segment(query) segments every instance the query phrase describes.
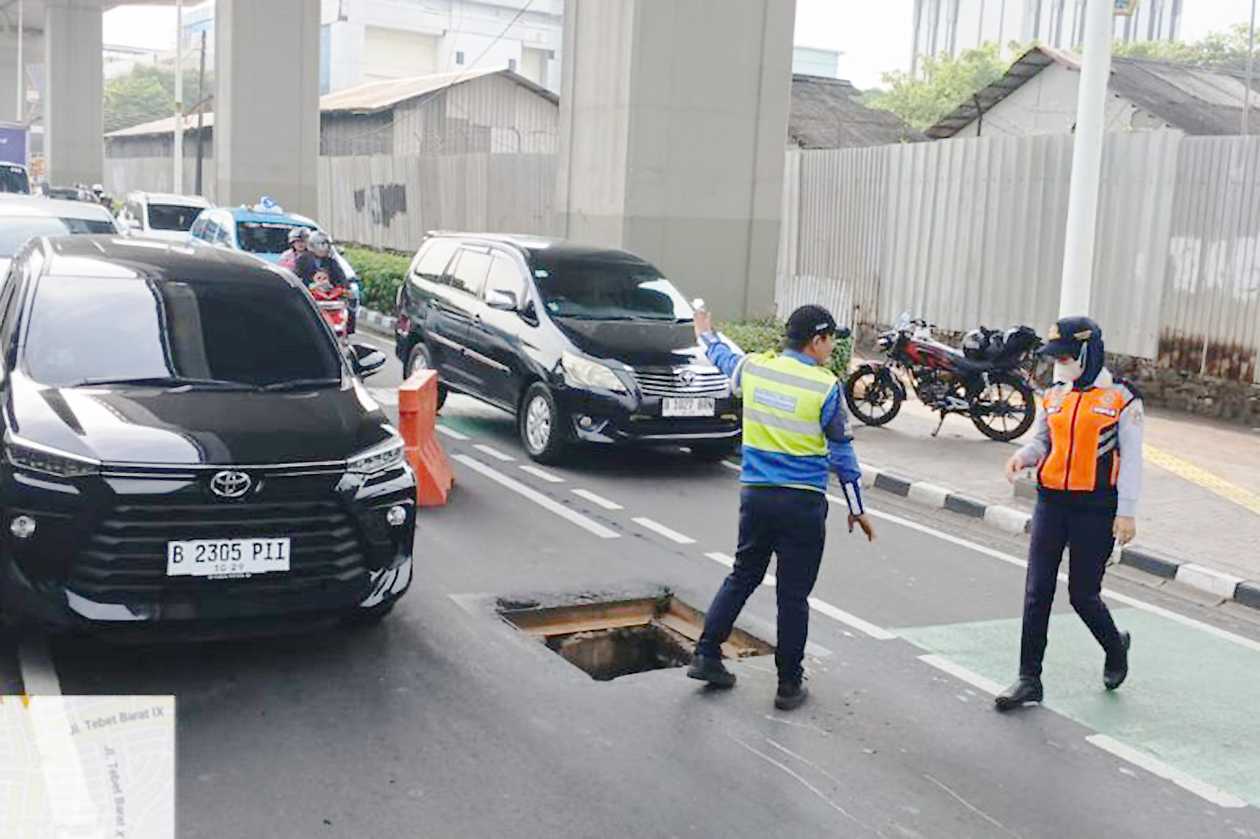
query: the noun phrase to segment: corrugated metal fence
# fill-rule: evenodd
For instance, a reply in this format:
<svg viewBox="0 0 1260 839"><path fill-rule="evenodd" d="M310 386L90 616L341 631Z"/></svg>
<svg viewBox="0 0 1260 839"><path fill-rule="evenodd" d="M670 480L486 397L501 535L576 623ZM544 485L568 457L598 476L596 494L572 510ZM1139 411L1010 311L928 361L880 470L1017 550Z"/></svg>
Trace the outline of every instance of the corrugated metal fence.
<svg viewBox="0 0 1260 839"><path fill-rule="evenodd" d="M777 298L780 315L806 300L824 302L861 324L888 324L904 310L926 318L948 331L1027 322L1043 329L1057 313L1072 150L1072 136L1001 137L849 150L788 152ZM1260 345L1260 138L1186 138L1174 131L1109 136L1105 151L1096 261L1093 314L1105 325L1111 351L1162 361L1178 368L1248 381L1257 380Z"/></svg>
<svg viewBox="0 0 1260 839"><path fill-rule="evenodd" d="M474 154L466 155L411 157L322 157L319 162L319 220L339 240L413 251L429 229L452 229L547 234L556 232L555 199L558 160L555 155Z"/></svg>

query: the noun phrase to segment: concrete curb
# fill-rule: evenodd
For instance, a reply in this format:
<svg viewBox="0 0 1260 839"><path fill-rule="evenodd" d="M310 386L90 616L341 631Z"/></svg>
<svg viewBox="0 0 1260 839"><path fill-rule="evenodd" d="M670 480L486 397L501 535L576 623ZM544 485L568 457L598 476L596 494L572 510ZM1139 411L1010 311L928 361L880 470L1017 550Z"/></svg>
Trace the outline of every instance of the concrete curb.
<svg viewBox="0 0 1260 839"><path fill-rule="evenodd" d="M974 519L981 519L987 524L1007 533L1017 535L1028 534L1032 515L1005 505L992 505L961 495L929 482L917 481L880 467L862 463L863 486L888 492L931 508L945 510ZM1250 581L1165 554L1140 545L1128 545L1119 550L1117 562L1165 579L1171 580L1219 598L1260 610L1260 582Z"/></svg>
<svg viewBox="0 0 1260 839"><path fill-rule="evenodd" d="M369 331L385 337L394 338L395 318L366 308L360 308L357 325L365 328Z"/></svg>

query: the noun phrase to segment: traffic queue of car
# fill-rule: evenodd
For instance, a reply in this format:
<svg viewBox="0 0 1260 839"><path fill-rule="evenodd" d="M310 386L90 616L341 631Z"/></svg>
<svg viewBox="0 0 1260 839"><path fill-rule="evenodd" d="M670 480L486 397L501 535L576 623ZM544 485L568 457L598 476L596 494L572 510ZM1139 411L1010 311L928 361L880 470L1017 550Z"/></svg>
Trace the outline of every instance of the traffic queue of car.
<svg viewBox="0 0 1260 839"><path fill-rule="evenodd" d="M116 218L96 204L16 196L0 198L0 257L7 260L0 289L0 392L4 454L0 464L0 618L114 637L200 637L261 631L275 625L374 621L386 614L411 583L416 479L403 456L403 442L361 382L386 362L384 352L336 336L297 276L276 264L295 227L318 231L316 223L264 200L250 207L213 207L199 198L131 192ZM739 408L728 379L708 362L694 340L692 304L653 265L627 252L535 237L437 232L421 243L397 299L395 349L407 376L421 368L438 372L440 400L456 391L515 414L523 448L537 461L554 463L580 445L682 445L704 461L734 452L740 433Z"/></svg>
<svg viewBox="0 0 1260 839"><path fill-rule="evenodd" d="M227 243L149 234L166 226L224 224L215 207L184 212L169 195L125 204L120 221L98 204L21 196L0 197L0 435L0 621L123 639L201 638L380 620L411 584L417 486L397 431L361 382L388 361L383 351L338 339L298 277L261 256L265 232L296 219L269 205L234 214Z"/></svg>

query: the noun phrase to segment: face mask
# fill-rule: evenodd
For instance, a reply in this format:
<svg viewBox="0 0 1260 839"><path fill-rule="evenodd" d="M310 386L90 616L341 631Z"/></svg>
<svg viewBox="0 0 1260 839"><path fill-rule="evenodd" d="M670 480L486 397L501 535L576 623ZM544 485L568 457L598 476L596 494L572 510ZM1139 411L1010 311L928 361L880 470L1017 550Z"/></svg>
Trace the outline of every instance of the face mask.
<svg viewBox="0 0 1260 839"><path fill-rule="evenodd" d="M1054 382L1059 383L1072 384L1082 377L1084 371L1082 363L1077 359L1066 362L1056 361L1053 373Z"/></svg>

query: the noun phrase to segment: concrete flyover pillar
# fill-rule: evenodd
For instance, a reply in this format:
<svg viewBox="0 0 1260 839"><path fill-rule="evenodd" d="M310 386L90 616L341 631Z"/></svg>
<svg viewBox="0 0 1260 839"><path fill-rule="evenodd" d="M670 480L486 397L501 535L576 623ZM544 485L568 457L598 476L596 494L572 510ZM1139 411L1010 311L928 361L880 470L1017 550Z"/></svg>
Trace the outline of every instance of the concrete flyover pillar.
<svg viewBox="0 0 1260 839"><path fill-rule="evenodd" d="M83 183L89 185L103 181L104 159L103 115L102 8L100 0L47 0L45 15L44 58L45 64L45 95L44 104L45 152L49 182L56 185ZM11 90L5 92L12 98Z"/></svg>
<svg viewBox="0 0 1260 839"><path fill-rule="evenodd" d="M218 202L227 205L256 202L262 194L272 197L286 209L313 216L317 213L317 162L319 142L319 90L320 0L216 0L215 38L216 78L215 124L213 130Z"/></svg>
<svg viewBox="0 0 1260 839"><path fill-rule="evenodd" d="M561 158L557 198L563 232L571 239L626 248L655 263L688 294L703 296L723 316L772 314L790 92L795 0L670 0L570 0L566 3L561 104Z"/></svg>

